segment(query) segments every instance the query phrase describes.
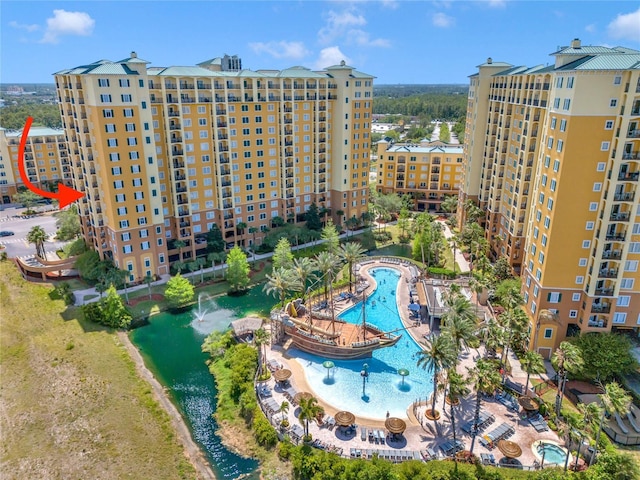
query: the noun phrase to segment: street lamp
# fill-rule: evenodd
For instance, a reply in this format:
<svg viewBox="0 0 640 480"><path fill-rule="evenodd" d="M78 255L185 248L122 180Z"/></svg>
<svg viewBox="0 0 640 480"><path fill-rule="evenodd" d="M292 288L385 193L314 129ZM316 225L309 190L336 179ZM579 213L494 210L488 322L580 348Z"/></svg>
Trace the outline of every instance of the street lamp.
<svg viewBox="0 0 640 480"><path fill-rule="evenodd" d="M362 396L364 398L366 398L365 388L365 384L367 379L369 375L368 370L368 364L364 362L362 369L360 373L361 376L363 381Z"/></svg>

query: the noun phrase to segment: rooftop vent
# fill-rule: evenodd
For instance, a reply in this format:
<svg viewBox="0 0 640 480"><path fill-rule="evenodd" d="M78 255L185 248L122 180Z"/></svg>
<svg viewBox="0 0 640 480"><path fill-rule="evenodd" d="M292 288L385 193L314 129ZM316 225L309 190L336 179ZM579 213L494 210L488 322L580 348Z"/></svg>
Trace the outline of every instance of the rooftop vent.
<svg viewBox="0 0 640 480"><path fill-rule="evenodd" d="M137 53L134 51L132 51L130 55L131 58L137 58Z"/></svg>
<svg viewBox="0 0 640 480"><path fill-rule="evenodd" d="M487 64L492 64L492 58L490 57L488 57L487 62Z"/></svg>
<svg viewBox="0 0 640 480"><path fill-rule="evenodd" d="M579 38L575 38L571 43L571 47L575 49L577 49L581 48L581 42Z"/></svg>

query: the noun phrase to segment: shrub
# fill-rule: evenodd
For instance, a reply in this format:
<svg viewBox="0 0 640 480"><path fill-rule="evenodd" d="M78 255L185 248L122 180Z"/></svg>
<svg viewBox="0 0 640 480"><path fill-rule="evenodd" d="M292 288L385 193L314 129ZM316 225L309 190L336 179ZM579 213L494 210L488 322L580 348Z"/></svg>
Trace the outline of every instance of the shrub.
<svg viewBox="0 0 640 480"><path fill-rule="evenodd" d="M376 241L385 242L390 241L392 238L392 233L386 230L375 230L373 233L373 237Z"/></svg>
<svg viewBox="0 0 640 480"><path fill-rule="evenodd" d="M432 275L436 276L445 277L452 279L456 278L456 273L453 271L445 268L437 267L429 267L428 272Z"/></svg>
<svg viewBox="0 0 640 480"><path fill-rule="evenodd" d="M261 445L267 448L270 448L276 445L278 438L276 430L271 425L259 409L256 406L256 411L254 415L253 425L253 431L257 442Z"/></svg>
<svg viewBox="0 0 640 480"><path fill-rule="evenodd" d="M178 274L170 279L167 283L164 294L171 308L177 309L186 307L188 305L193 301L195 294L193 285L185 278Z"/></svg>

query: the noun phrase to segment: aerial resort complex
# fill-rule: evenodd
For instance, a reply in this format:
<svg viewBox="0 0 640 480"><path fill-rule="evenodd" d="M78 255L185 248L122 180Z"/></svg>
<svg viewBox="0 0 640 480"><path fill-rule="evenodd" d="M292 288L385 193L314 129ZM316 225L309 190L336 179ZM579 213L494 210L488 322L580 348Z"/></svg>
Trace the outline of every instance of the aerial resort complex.
<svg viewBox="0 0 640 480"><path fill-rule="evenodd" d="M134 52L120 61L101 60L57 71L52 89L61 124L0 130L0 194L1 202L0 271L2 277L3 471L13 478L166 478L298 480L640 479L637 448L640 444L640 194L640 52L634 48L586 45L577 39L554 50L547 65L522 66L488 58L470 73L468 85L376 85L374 75L357 70L336 46L324 50L331 62L321 68L247 69L238 55L224 55L189 66L153 66ZM71 205L44 205L28 190L36 185L51 197L61 196L53 179L80 195ZM277 49L273 42L250 44L257 54ZM30 182L19 182L23 154ZM343 21L366 25L350 13ZM358 29L362 43L375 42ZM12 122L13 109L1 121Z"/></svg>

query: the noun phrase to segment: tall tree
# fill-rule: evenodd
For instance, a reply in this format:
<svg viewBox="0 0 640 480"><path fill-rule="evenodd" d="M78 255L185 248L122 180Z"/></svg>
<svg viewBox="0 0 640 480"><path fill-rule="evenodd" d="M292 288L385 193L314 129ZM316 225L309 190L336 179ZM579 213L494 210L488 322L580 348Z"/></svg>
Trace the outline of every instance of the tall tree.
<svg viewBox="0 0 640 480"><path fill-rule="evenodd" d="M616 382L612 382L604 386L600 384L602 392L599 396L602 403L603 409L600 419L598 431L596 436L595 449L594 455L591 458L590 465L596 457L598 452L600 437L607 412L611 414L626 415L629 410L631 402L631 396Z"/></svg>
<svg viewBox="0 0 640 480"><path fill-rule="evenodd" d="M13 197L13 201L24 206L27 210L31 210L43 197L40 196L29 190L25 190L15 194Z"/></svg>
<svg viewBox="0 0 640 480"><path fill-rule="evenodd" d="M338 254L340 245L338 233L331 219L329 219L326 225L322 230L322 235L321 237L324 242L324 247L327 252L334 254Z"/></svg>
<svg viewBox="0 0 640 480"><path fill-rule="evenodd" d="M328 294L329 286L332 284L335 273L339 265L339 258L335 255L329 252L324 251L319 253L314 261L315 267L320 273L320 277L322 280L324 287L324 291L325 301L328 301Z"/></svg>
<svg viewBox="0 0 640 480"><path fill-rule="evenodd" d="M494 364L484 358L477 361L475 368L468 369L468 380L471 384L476 394L476 401L475 406L474 421L472 429L472 440L470 448L471 455L473 453L475 442L478 432L478 425L481 407L482 395L492 395L501 383L501 377Z"/></svg>
<svg viewBox="0 0 640 480"><path fill-rule="evenodd" d="M44 246L44 244L48 238L48 236L44 229L40 226L36 225L29 231L26 238L27 242L31 243L35 245L37 255L42 258L46 258L46 252Z"/></svg>
<svg viewBox="0 0 640 480"><path fill-rule="evenodd" d="M528 392L528 387L531 374L540 374L545 372L546 368L544 364L544 360L542 356L536 352L532 351L528 351L520 358L520 362L522 370L527 373L525 388L525 396Z"/></svg>
<svg viewBox="0 0 640 480"><path fill-rule="evenodd" d="M260 371L263 371L266 363L266 345L268 345L270 341L270 337L268 333L264 328L260 328L254 332L254 342L258 350L259 356L259 361Z"/></svg>
<svg viewBox="0 0 640 480"><path fill-rule="evenodd" d="M235 293L245 291L249 283L249 270L250 270L246 255L237 245L228 253L227 262L226 279L230 286L230 291Z"/></svg>
<svg viewBox="0 0 640 480"><path fill-rule="evenodd" d="M112 285L106 290L107 294L104 300L101 301L101 308L104 321L104 324L114 328L128 328L131 322L132 318L123 303L121 298L117 293L116 288Z"/></svg>
<svg viewBox="0 0 640 480"><path fill-rule="evenodd" d="M178 274L169 280L166 285L164 295L171 308L183 308L190 304L193 300L195 295L194 288L192 284L178 273Z"/></svg>
<svg viewBox="0 0 640 480"><path fill-rule="evenodd" d="M174 243L174 247L178 249L180 262L184 262L183 250L187 245L185 241L183 240L176 240Z"/></svg>
<svg viewBox="0 0 640 480"><path fill-rule="evenodd" d="M309 421L314 419L323 411L322 407L317 404L317 400L314 396L309 398L302 398L299 403L300 411L298 418L300 422L304 427L304 434L308 439L309 433Z"/></svg>
<svg viewBox="0 0 640 480"><path fill-rule="evenodd" d="M349 272L349 291L352 292L353 282L353 268L354 264L364 256L365 251L361 247L359 243L352 242L348 242L340 247L339 254L343 261L347 263Z"/></svg>
<svg viewBox="0 0 640 480"><path fill-rule="evenodd" d="M442 210L450 215L455 214L457 209L458 201L458 197L456 194L451 196L446 196L445 200L442 201L441 206Z"/></svg>
<svg viewBox="0 0 640 480"><path fill-rule="evenodd" d="M240 237L240 241L236 243L236 247L240 244L244 245L244 233L247 228L247 223L243 222L239 222L236 226L237 233Z"/></svg>
<svg viewBox="0 0 640 480"><path fill-rule="evenodd" d="M56 239L63 241L72 240L78 237L81 233L81 226L78 213L78 207L73 203L69 208L63 209L53 215L56 217L56 224L57 228Z"/></svg>
<svg viewBox="0 0 640 480"><path fill-rule="evenodd" d="M148 274L147 274L143 279L148 288L148 297L150 301L151 299L151 294L152 296L151 290L151 286L154 280L152 275Z"/></svg>
<svg viewBox="0 0 640 480"><path fill-rule="evenodd" d="M604 383L610 380L616 376L620 376L634 371L638 365L632 353L633 345L626 335L622 335L614 333L600 333L596 335L591 334L582 336L569 340L573 343L580 349L584 364L581 373L590 379L600 381Z"/></svg>
<svg viewBox="0 0 640 480"><path fill-rule="evenodd" d="M433 374L433 386L431 416L436 419L436 412L435 407L437 392L438 376L443 370L447 370L453 367L457 361L457 353L453 339L447 334L436 335L432 334L424 341L422 341L423 349L415 353L417 360L417 366L421 367L429 372Z"/></svg>
<svg viewBox="0 0 640 480"><path fill-rule="evenodd" d="M452 368L447 371L447 379L448 397L450 401L450 416L452 428L452 436L454 445L457 447L456 434L456 424L455 411L454 407L458 404L460 399L469 393L469 389L467 386L467 380L461 375L456 372L455 368ZM457 462L457 455L454 449L454 461Z"/></svg>
<svg viewBox="0 0 640 480"><path fill-rule="evenodd" d="M212 223L212 225L207 235L207 250L210 252L222 252L225 247L225 243L220 229L216 223Z"/></svg>
<svg viewBox="0 0 640 480"><path fill-rule="evenodd" d="M442 315L442 332L450 335L456 346L458 355L465 346L467 348L476 341L477 322L473 306L468 299L461 295L455 295L451 300L447 301L448 310Z"/></svg>
<svg viewBox="0 0 640 480"><path fill-rule="evenodd" d="M294 263L292 271L295 276L297 281L297 285L301 288L302 298L303 304L305 299L308 279L313 275L314 269L314 265L312 261L307 257L303 257L294 259Z"/></svg>
<svg viewBox="0 0 640 480"><path fill-rule="evenodd" d="M276 296L281 302L281 308L284 308L287 292L295 287L294 279L291 271L283 268L277 268L273 270L272 274L266 276L268 281L264 286L263 289L267 294Z"/></svg>
<svg viewBox="0 0 640 480"><path fill-rule="evenodd" d="M283 237L278 242L275 249L272 259L273 269L290 269L293 265L293 261L294 257L291 250L291 246L287 238Z"/></svg>
<svg viewBox="0 0 640 480"><path fill-rule="evenodd" d="M580 350L574 345L564 340L555 351L552 357L552 364L556 370L559 378L556 399L556 415L561 417L561 405L568 374L579 372L582 367L584 362L582 358Z"/></svg>
<svg viewBox="0 0 640 480"><path fill-rule="evenodd" d="M317 205L313 202L309 207L309 208L305 214L306 225L309 230L318 231L322 230L322 224Z"/></svg>

